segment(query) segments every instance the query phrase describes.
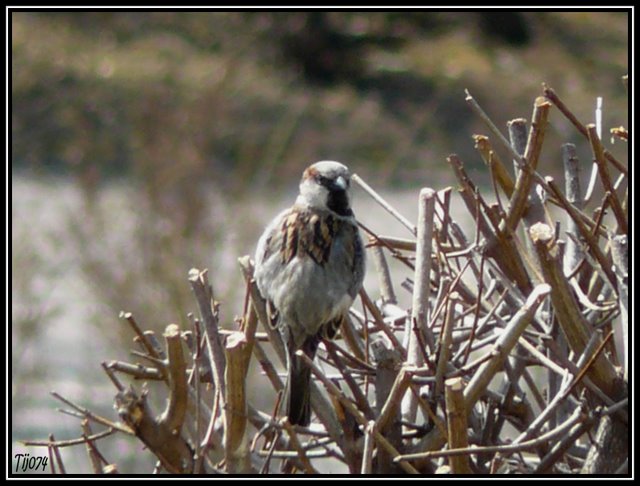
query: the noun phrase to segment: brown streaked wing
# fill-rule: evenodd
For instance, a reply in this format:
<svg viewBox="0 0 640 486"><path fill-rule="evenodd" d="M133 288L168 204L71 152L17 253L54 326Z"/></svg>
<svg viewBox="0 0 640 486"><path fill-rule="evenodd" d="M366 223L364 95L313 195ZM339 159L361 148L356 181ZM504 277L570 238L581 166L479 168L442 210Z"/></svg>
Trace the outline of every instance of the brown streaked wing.
<svg viewBox="0 0 640 486"><path fill-rule="evenodd" d="M283 238L281 250L282 259L285 264L291 261L298 252L299 241L300 239L299 230L301 225L297 222L301 217L301 213L294 210L283 219L282 230Z"/></svg>
<svg viewBox="0 0 640 486"><path fill-rule="evenodd" d="M330 255L332 242L337 230L336 220L330 215L324 218L317 214L313 214L309 216L309 221L306 227L304 242L305 250L317 264L324 265L328 260Z"/></svg>

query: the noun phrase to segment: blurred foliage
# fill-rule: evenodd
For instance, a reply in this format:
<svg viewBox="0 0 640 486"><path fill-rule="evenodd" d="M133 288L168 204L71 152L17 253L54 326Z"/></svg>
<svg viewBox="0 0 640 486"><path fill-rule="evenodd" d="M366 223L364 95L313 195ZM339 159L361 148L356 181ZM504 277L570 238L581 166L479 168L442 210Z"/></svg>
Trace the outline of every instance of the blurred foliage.
<svg viewBox="0 0 640 486"><path fill-rule="evenodd" d="M618 83L628 63L628 14L600 12L315 12L185 12L13 13L11 17L12 49L12 142L14 167L65 170L81 176L90 189L106 175L122 174L154 179L157 192L171 190L185 195L198 182L214 180L233 190L296 177L306 164L325 157L341 160L390 182L412 182L423 168L444 169L444 156L453 151L476 161L469 135L477 126L464 103L463 88L469 88L498 121L530 114L505 110L529 105L545 80L572 105L589 109L580 115L591 119L594 92L617 97L604 107L613 109L626 95ZM604 111L618 121L624 114Z"/></svg>

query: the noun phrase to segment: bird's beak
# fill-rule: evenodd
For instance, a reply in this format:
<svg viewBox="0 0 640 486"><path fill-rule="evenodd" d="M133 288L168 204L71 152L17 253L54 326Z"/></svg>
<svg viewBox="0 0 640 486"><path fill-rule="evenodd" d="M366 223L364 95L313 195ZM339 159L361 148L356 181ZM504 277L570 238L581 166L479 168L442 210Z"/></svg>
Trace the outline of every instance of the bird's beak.
<svg viewBox="0 0 640 486"><path fill-rule="evenodd" d="M338 188L342 190L346 190L348 186L347 182L345 178L341 176L340 176L336 178L335 183L335 184Z"/></svg>

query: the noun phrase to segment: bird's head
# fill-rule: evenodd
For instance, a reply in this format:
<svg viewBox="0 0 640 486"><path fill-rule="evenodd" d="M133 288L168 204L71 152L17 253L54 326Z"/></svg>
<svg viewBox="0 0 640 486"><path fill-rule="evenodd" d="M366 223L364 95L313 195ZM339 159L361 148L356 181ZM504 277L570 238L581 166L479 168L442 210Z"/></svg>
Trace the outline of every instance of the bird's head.
<svg viewBox="0 0 640 486"><path fill-rule="evenodd" d="M310 166L304 171L300 185L300 194L297 202L316 209L327 209L341 216L353 216L349 203L350 175L348 168L344 165L338 162L332 161L321 161Z"/></svg>

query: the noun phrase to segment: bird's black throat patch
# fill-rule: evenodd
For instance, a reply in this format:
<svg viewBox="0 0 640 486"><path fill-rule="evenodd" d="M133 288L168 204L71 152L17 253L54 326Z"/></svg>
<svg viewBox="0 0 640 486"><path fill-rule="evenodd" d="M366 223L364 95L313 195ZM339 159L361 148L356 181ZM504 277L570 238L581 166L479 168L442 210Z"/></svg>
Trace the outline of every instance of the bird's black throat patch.
<svg viewBox="0 0 640 486"><path fill-rule="evenodd" d="M341 216L351 216L353 215L352 211L349 206L348 196L346 191L342 190L330 190L328 195L327 206L332 211Z"/></svg>

